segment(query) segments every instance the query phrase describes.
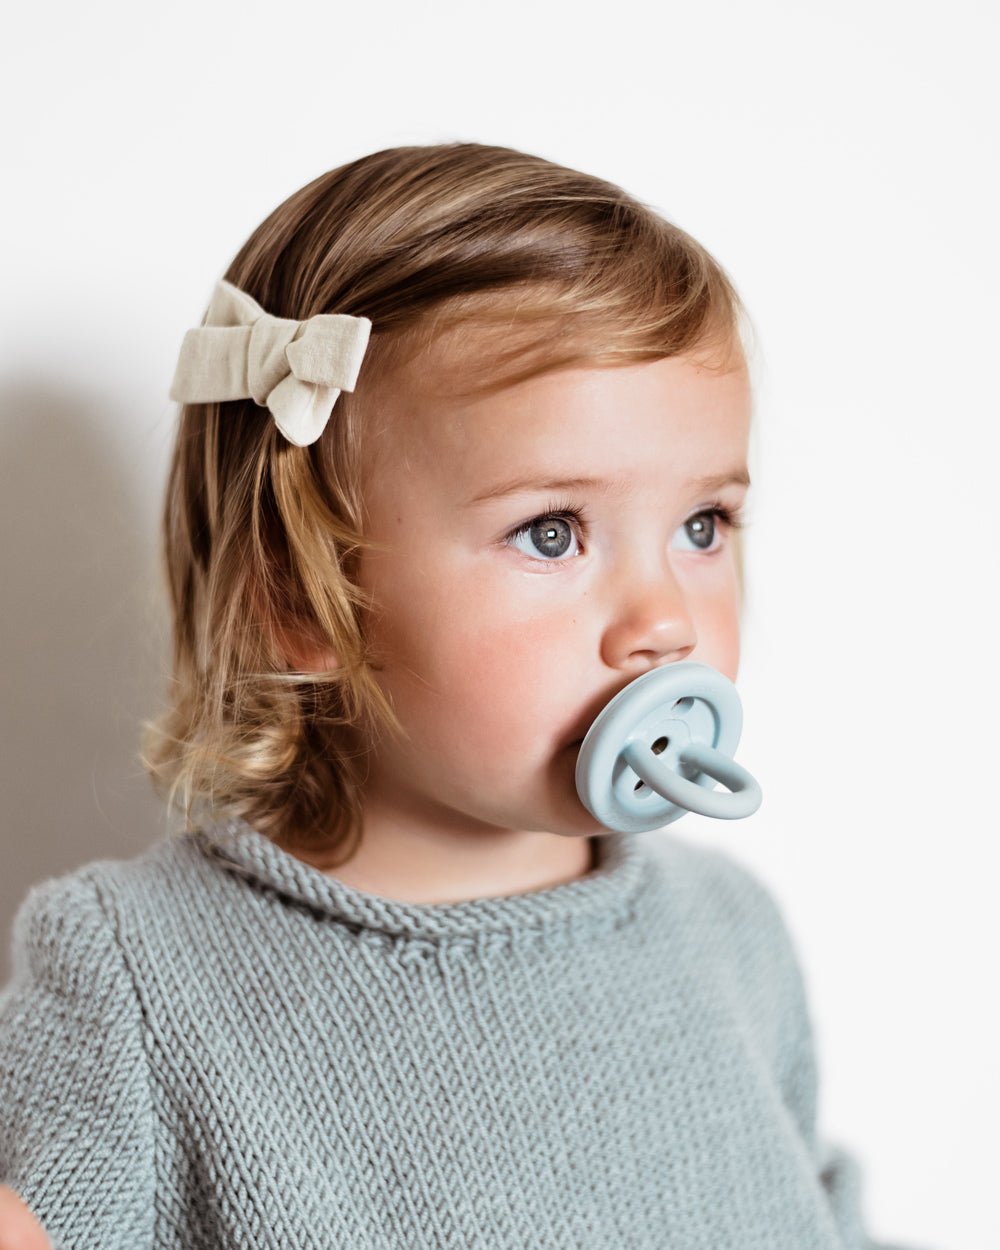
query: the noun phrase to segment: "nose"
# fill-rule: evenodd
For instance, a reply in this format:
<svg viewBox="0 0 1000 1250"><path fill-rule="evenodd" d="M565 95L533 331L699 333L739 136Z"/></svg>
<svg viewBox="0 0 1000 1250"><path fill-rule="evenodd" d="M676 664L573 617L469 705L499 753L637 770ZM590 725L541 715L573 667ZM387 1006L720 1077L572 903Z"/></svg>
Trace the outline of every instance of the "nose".
<svg viewBox="0 0 1000 1250"><path fill-rule="evenodd" d="M684 659L694 650L698 638L688 603L670 567L665 564L654 576L622 578L612 590L611 614L602 638L601 651L604 664L635 676L658 665Z"/></svg>

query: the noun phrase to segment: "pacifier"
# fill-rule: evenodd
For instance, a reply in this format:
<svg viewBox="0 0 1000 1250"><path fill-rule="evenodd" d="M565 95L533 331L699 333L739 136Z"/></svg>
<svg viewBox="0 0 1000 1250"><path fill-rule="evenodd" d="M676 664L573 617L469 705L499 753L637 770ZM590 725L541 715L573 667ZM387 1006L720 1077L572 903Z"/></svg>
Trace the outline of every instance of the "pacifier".
<svg viewBox="0 0 1000 1250"><path fill-rule="evenodd" d="M639 832L662 828L690 811L720 819L739 819L750 815L759 808L763 796L756 780L732 759L742 730L742 707L736 689L728 679L710 666L692 661L680 661L653 669L631 682L609 701L590 727L580 747L575 774L577 792L586 809L608 829L621 832ZM720 791L712 789L718 781L727 789Z"/></svg>

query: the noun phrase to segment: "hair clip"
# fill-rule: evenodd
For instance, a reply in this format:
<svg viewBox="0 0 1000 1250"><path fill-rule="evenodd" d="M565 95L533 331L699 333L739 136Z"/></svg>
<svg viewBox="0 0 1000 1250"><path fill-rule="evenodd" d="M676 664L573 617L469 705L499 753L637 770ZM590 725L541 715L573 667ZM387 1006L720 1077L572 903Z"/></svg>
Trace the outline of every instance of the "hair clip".
<svg viewBox="0 0 1000 1250"><path fill-rule="evenodd" d="M185 333L169 397L179 403L207 403L249 398L269 409L282 436L297 446L308 446L321 436L340 392L354 390L373 324L368 318L337 314L320 314L299 322L269 315L254 299L224 279L218 283L202 326Z"/></svg>

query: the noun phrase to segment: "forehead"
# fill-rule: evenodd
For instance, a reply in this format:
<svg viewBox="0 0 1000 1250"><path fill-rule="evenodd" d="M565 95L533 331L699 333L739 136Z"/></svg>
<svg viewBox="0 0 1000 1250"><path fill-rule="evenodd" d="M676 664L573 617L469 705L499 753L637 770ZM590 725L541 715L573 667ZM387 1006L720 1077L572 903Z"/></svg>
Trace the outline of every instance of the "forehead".
<svg viewBox="0 0 1000 1250"><path fill-rule="evenodd" d="M520 478L587 479L678 488L689 478L709 478L745 462L751 412L750 388L744 364L721 370L689 356L626 365L572 367L550 371L503 389L477 394L430 386L426 374L391 390L380 405L380 420L371 446L373 481L418 480L456 494L496 494Z"/></svg>

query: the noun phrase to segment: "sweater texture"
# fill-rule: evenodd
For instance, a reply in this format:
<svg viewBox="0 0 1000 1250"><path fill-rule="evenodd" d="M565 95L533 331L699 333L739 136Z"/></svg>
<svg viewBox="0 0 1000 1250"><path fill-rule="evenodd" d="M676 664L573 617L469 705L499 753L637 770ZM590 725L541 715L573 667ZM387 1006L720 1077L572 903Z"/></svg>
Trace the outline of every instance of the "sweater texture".
<svg viewBox="0 0 1000 1250"><path fill-rule="evenodd" d="M854 1167L816 1142L814 1053L799 971L782 921L763 887L733 861L664 833L599 837L595 869L579 880L531 893L440 905L409 905L352 889L293 858L238 821L161 841L137 861L99 863L33 890L16 923L14 978L0 999L0 1178L20 1192L60 1247L73 1248L436 1250L617 1250L855 1250L864 1246Z"/></svg>

